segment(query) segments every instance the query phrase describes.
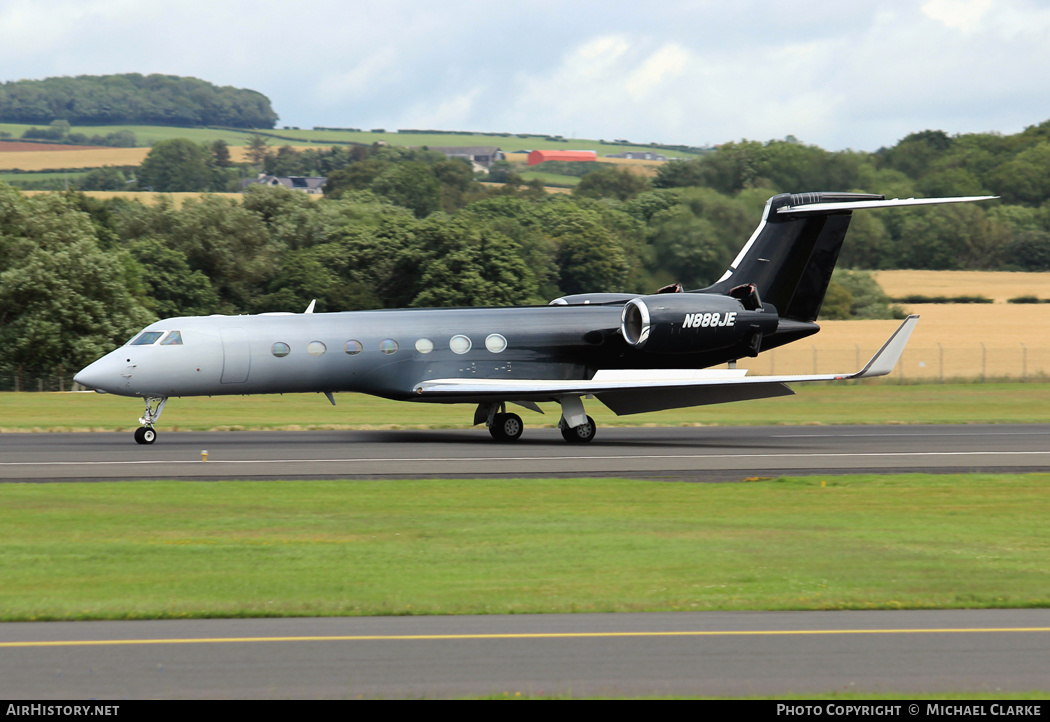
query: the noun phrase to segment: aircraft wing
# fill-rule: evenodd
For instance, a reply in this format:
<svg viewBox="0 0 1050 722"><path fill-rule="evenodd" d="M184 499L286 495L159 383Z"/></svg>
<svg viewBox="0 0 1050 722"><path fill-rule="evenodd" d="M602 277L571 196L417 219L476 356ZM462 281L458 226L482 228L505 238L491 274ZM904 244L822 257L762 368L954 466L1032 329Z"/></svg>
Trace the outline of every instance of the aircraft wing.
<svg viewBox="0 0 1050 722"><path fill-rule="evenodd" d="M791 383L856 379L888 375L896 365L918 320L918 315L910 315L862 369L853 373L763 376L748 376L746 370L722 369L599 370L591 380L470 379L453 378L429 380L416 385L414 392L423 399L435 401L454 398L520 400L534 401L553 400L567 396L594 395L618 415L735 401L790 395L794 393L786 384Z"/></svg>

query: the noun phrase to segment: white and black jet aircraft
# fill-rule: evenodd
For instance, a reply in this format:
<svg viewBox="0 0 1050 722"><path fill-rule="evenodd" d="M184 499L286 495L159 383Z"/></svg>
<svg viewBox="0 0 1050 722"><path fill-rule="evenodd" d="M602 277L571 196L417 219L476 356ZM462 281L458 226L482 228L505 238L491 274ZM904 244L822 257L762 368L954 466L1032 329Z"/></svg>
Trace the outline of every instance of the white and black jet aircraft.
<svg viewBox="0 0 1050 722"><path fill-rule="evenodd" d="M308 392L324 393L333 404L335 392L360 392L403 401L477 404L473 423L485 423L496 440L517 441L524 427L520 416L505 409L508 402L542 413L537 401L561 404L560 431L567 442L582 443L594 439L595 423L585 412L583 399L595 397L619 415L793 394L786 383L872 377L891 372L918 318L909 316L864 368L854 373L748 377L746 370L710 368L811 336L853 210L984 200L991 197L889 200L874 194L821 192L776 195L767 202L760 224L720 280L704 289L684 293L678 285L653 294L594 293L566 296L539 307L403 309L330 313L294 313L170 318L151 324L127 343L77 373L75 382L100 392L144 398L146 408L134 437L142 445L156 440L155 426L169 397L209 395Z"/></svg>

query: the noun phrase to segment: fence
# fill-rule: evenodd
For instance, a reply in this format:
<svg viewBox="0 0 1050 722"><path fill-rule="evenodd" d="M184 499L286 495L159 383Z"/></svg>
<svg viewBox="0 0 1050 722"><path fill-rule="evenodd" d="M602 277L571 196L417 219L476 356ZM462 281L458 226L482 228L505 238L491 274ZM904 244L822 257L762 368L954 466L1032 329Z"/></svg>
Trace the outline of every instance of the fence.
<svg viewBox="0 0 1050 722"><path fill-rule="evenodd" d="M41 376L20 374L9 372L0 372L0 391L57 392L83 390L83 388L73 382L73 373L66 373Z"/></svg>
<svg viewBox="0 0 1050 722"><path fill-rule="evenodd" d="M932 347L907 347L893 372L886 379L902 382L943 382L955 380L980 381L1003 380L1030 382L1050 380L1050 348L1043 346L1033 347L1021 342L1015 346L978 344L966 347L951 347L940 344ZM740 359L737 368L747 368L752 375L773 375L850 372L859 370L875 351L856 345L847 347L810 344L803 341L763 353L757 358Z"/></svg>

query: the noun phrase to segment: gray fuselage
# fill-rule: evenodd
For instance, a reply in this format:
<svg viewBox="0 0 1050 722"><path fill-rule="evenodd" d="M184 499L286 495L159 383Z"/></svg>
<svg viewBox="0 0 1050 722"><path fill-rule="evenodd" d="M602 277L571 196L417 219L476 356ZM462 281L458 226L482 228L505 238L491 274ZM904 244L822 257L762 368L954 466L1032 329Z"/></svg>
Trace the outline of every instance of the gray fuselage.
<svg viewBox="0 0 1050 722"><path fill-rule="evenodd" d="M500 308L418 309L310 314L276 314L171 318L153 323L131 341L85 368L76 378L86 386L119 395L149 397L271 393L356 391L395 399L411 400L416 383L438 378L589 380L599 368L650 368L703 367L735 357L731 350L682 354L641 353L627 345L620 333L622 306L579 305ZM163 332L151 343L134 345L147 332ZM171 331L179 331L180 344L166 342Z"/></svg>

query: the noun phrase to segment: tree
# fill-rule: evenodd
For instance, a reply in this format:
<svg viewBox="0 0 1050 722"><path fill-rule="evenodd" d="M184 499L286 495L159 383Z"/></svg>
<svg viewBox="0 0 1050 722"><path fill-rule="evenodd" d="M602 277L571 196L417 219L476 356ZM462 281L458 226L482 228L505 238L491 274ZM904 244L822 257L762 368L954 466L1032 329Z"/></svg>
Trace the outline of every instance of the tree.
<svg viewBox="0 0 1050 722"><path fill-rule="evenodd" d="M209 148L182 138L159 141L155 144L139 168L137 178L139 187L158 192L197 192L220 191L225 189L227 178L225 172L218 168L215 164Z"/></svg>
<svg viewBox="0 0 1050 722"><path fill-rule="evenodd" d="M441 187L431 168L424 163L416 161L394 163L371 183L371 189L397 205L411 209L418 218L423 218L440 208L441 198Z"/></svg>
<svg viewBox="0 0 1050 722"><path fill-rule="evenodd" d="M593 198L613 198L623 201L628 200L650 189L650 182L644 177L625 169L612 167L594 171L584 176L573 192L577 196Z"/></svg>
<svg viewBox="0 0 1050 722"><path fill-rule="evenodd" d="M126 340L136 330L155 318L128 289L138 286L119 256L103 252L97 245L90 219L74 208L70 200L60 195L44 196L20 202L20 222L10 212L5 223L0 193L0 229L8 235L7 264L0 268L0 346L5 350L4 363L31 373L45 373L60 368L70 370L82 367Z"/></svg>
<svg viewBox="0 0 1050 722"><path fill-rule="evenodd" d="M559 285L563 293L611 292L628 290L631 267L621 245L610 231L585 214L578 213L560 219L552 225L551 231L556 243L559 272Z"/></svg>
<svg viewBox="0 0 1050 722"><path fill-rule="evenodd" d="M81 178L77 185L80 190L98 190L102 191L109 190L123 190L127 188L127 180L123 173L117 168L110 166L96 169L88 173Z"/></svg>
<svg viewBox="0 0 1050 722"><path fill-rule="evenodd" d="M250 137L248 145L246 147L246 154L253 165L260 166L264 164L270 152L266 138L254 132Z"/></svg>
<svg viewBox="0 0 1050 722"><path fill-rule="evenodd" d="M280 177L295 176L302 176L306 174L301 154L296 151L290 146L285 145L278 148L276 154L266 156L264 163L264 169L267 174Z"/></svg>
<svg viewBox="0 0 1050 722"><path fill-rule="evenodd" d="M935 161L949 150L953 144L953 139L942 130L926 130L908 135L892 148L880 150L879 155L884 165L902 172L914 179L920 178L934 165Z"/></svg>
<svg viewBox="0 0 1050 722"><path fill-rule="evenodd" d="M1007 247L1007 262L1025 271L1037 271L1041 272L1050 271L1050 233L1043 230L1036 229L1025 231L1017 235Z"/></svg>
<svg viewBox="0 0 1050 722"><path fill-rule="evenodd" d="M149 295L148 304L159 318L168 318L178 316L208 315L219 311L219 299L207 276L199 271L191 269L185 255L156 238L146 238L135 241L129 248L130 256L142 267L140 276Z"/></svg>
<svg viewBox="0 0 1050 722"><path fill-rule="evenodd" d="M232 167L232 163L231 156L228 145L225 140L217 139L211 145L211 151L215 165L221 168Z"/></svg>
<svg viewBox="0 0 1050 722"><path fill-rule="evenodd" d="M521 258L520 250L512 240L499 234L474 232L462 238L462 245L452 252L433 258L424 268L419 286L422 290L412 301L411 306L500 306L524 304L535 294L535 279Z"/></svg>
<svg viewBox="0 0 1050 722"><path fill-rule="evenodd" d="M205 196L199 201L187 201L178 212L169 212L169 244L184 254L190 268L204 274L211 280L225 311L245 312L254 310L254 302L267 280L277 273L279 259L285 249L273 243L261 218L238 203L215 196Z"/></svg>
<svg viewBox="0 0 1050 722"><path fill-rule="evenodd" d="M835 269L819 314L822 320L871 319L902 319L906 315L900 307L890 305L890 299L885 293L871 274L866 272Z"/></svg>

